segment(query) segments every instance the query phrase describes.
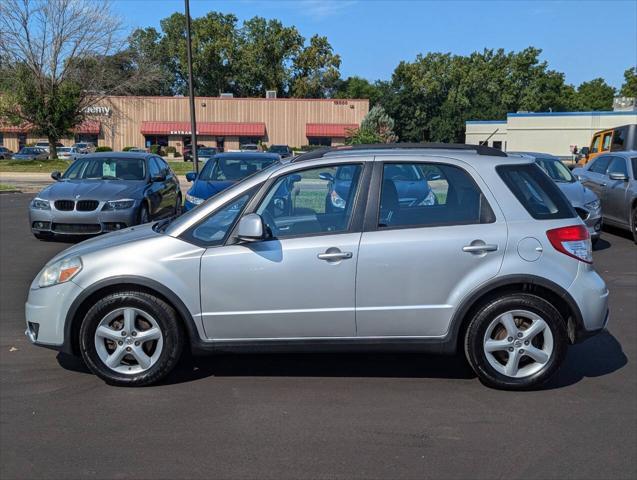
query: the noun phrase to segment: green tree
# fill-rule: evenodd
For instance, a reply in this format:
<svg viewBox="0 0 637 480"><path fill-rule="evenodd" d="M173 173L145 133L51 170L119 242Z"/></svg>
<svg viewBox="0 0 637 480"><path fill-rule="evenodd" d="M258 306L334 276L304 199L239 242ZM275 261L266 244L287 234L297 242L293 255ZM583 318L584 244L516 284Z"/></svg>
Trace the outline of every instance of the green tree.
<svg viewBox="0 0 637 480"><path fill-rule="evenodd" d="M621 88L620 94L623 96L637 98L637 67L633 67L628 69L624 73L624 82Z"/></svg>
<svg viewBox="0 0 637 480"><path fill-rule="evenodd" d="M610 86L601 78L597 78L590 81L581 83L577 90L574 101L574 109L582 111L597 110L612 110L613 100L616 91L614 87Z"/></svg>
<svg viewBox="0 0 637 480"><path fill-rule="evenodd" d="M380 82L372 83L365 79L357 76L352 76L345 79L338 80L333 98L352 99L369 99L372 107L378 103L381 97L382 93L379 87Z"/></svg>
<svg viewBox="0 0 637 480"><path fill-rule="evenodd" d="M341 61L339 55L335 54L326 37L314 35L307 46L297 55L293 62L293 75L291 82L290 95L294 97L307 98L320 98L331 97L340 77L339 69Z"/></svg>
<svg viewBox="0 0 637 480"><path fill-rule="evenodd" d="M124 93L133 85L140 85L141 78L152 83L152 76L139 64L133 65L124 58L125 39L121 37L121 22L110 12L108 0L1 0L0 5L0 54L4 71L0 99L0 119L18 125L28 125L37 134L48 138L51 158L56 158L56 144L61 137L71 133L73 127L84 119L86 109L114 93ZM114 71L123 72L115 82L111 77Z"/></svg>

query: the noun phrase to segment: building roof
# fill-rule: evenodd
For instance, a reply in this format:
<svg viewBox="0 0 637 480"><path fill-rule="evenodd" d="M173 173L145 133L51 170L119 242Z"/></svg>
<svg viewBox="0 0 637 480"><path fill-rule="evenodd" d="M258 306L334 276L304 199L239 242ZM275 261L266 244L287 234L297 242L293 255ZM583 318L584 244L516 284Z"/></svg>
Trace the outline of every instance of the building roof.
<svg viewBox="0 0 637 480"><path fill-rule="evenodd" d="M248 136L261 137L265 135L266 130L265 123L259 122L197 122L197 135L234 136ZM140 130L143 135L191 135L191 123L189 122L143 121Z"/></svg>

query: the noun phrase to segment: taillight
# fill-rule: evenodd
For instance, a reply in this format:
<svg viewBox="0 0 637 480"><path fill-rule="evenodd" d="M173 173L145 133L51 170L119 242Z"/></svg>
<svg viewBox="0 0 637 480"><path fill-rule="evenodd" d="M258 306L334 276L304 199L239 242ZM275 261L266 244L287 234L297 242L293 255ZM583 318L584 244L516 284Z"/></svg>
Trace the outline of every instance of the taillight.
<svg viewBox="0 0 637 480"><path fill-rule="evenodd" d="M546 232L548 238L553 247L560 252L584 262L588 263L592 263L592 245L588 231L584 225L575 225L553 229Z"/></svg>

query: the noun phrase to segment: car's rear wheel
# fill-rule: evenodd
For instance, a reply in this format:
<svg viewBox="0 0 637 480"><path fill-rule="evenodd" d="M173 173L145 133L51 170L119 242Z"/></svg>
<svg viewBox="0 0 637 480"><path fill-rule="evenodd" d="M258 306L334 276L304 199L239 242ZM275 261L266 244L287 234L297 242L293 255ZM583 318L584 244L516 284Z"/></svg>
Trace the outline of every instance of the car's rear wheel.
<svg viewBox="0 0 637 480"><path fill-rule="evenodd" d="M183 334L174 309L161 299L141 291L114 292L97 301L87 313L79 331L80 348L83 359L91 370L109 384L127 386L140 386L154 383L162 379L174 368L181 354L183 341Z"/></svg>
<svg viewBox="0 0 637 480"><path fill-rule="evenodd" d="M565 323L561 315L551 304L539 297L528 294L510 294L489 301L475 314L468 328L465 339L465 353L470 364L482 382L486 385L494 388L514 390L532 389L541 385L554 375L563 361L567 347L567 335Z"/></svg>
<svg viewBox="0 0 637 480"><path fill-rule="evenodd" d="M178 194L174 211L174 213L176 216L181 215L183 202L181 194Z"/></svg>

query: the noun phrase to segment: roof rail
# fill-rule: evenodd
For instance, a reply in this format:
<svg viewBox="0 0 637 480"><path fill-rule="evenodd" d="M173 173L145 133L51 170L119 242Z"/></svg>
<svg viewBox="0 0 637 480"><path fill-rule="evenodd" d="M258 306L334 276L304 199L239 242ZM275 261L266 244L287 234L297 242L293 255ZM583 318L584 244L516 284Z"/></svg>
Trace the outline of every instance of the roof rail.
<svg viewBox="0 0 637 480"><path fill-rule="evenodd" d="M319 149L302 154L292 160L294 162L314 159L323 157L328 153L342 151L371 150L417 149L434 149L474 151L479 155L499 156L507 157L506 153L498 149L482 145L455 144L449 143L390 143L386 144L364 144L347 146L329 147Z"/></svg>

